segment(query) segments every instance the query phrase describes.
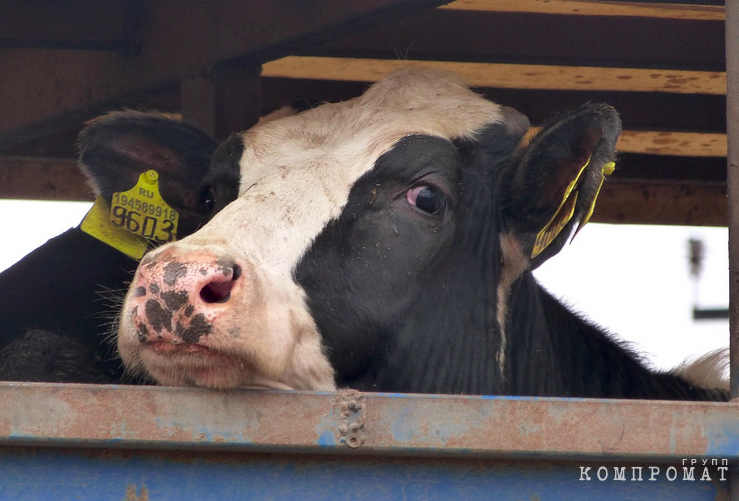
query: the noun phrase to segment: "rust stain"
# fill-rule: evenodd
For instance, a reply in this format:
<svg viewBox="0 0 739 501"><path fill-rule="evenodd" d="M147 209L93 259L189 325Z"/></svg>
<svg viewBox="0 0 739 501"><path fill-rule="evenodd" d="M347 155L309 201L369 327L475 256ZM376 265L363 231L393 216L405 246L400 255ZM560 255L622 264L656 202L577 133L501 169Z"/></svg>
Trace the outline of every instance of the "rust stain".
<svg viewBox="0 0 739 501"><path fill-rule="evenodd" d="M135 484L129 484L126 489L125 501L149 501L148 490L145 486L142 486L139 492Z"/></svg>

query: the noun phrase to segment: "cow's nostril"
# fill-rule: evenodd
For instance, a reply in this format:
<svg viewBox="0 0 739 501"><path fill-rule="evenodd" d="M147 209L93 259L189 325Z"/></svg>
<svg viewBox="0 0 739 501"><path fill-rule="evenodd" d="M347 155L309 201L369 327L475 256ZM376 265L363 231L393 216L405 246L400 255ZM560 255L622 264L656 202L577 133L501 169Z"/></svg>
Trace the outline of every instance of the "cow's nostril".
<svg viewBox="0 0 739 501"><path fill-rule="evenodd" d="M206 303L223 303L228 301L230 297L230 293L233 288L236 281L242 274L241 268L237 265L233 265L232 272L230 279L219 281L214 281L210 282L203 287L200 292L200 298Z"/></svg>
<svg viewBox="0 0 739 501"><path fill-rule="evenodd" d="M200 290L200 299L207 303L225 303L231 295L231 290L233 286L233 281L229 280L228 282L212 282L208 284Z"/></svg>
<svg viewBox="0 0 739 501"><path fill-rule="evenodd" d="M232 287L232 281L226 282L212 282L205 285L200 292L200 298L206 303L222 303L228 301Z"/></svg>

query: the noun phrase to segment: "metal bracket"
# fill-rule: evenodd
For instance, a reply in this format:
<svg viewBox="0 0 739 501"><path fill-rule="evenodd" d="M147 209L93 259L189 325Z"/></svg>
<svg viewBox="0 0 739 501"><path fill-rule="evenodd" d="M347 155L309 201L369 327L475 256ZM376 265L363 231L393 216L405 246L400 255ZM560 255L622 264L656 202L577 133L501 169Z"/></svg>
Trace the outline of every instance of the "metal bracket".
<svg viewBox="0 0 739 501"><path fill-rule="evenodd" d="M366 415L365 411L366 403L364 396L361 392L354 390L343 390L338 393L336 403L339 410L339 421L337 437L340 443L344 443L349 447L355 449L360 447L365 441L367 432L366 427Z"/></svg>

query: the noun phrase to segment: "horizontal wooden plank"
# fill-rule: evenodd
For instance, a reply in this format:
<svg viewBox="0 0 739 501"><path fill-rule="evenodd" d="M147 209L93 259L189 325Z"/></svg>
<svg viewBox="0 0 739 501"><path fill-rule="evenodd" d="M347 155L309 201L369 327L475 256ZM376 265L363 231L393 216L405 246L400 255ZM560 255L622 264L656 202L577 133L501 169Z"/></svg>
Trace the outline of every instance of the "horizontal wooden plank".
<svg viewBox="0 0 739 501"><path fill-rule="evenodd" d="M374 59L288 56L263 65L263 76L272 77L375 82L393 70L406 67L424 66L461 74L471 85L482 87L531 89L621 91L654 92L722 95L726 93L726 73L720 72L639 69L483 63L440 61L394 60Z"/></svg>
<svg viewBox="0 0 739 501"><path fill-rule="evenodd" d="M617 150L622 153L635 153L655 155L702 157L727 157L727 135L716 133L701 133L670 131L645 131L623 130L617 144ZM532 126L528 135L534 135L541 128Z"/></svg>
<svg viewBox="0 0 739 501"><path fill-rule="evenodd" d="M84 175L79 171L76 160L46 159L14 157L0 157L0 199L17 199L40 200L71 201L93 200L92 193L86 182Z"/></svg>
<svg viewBox="0 0 739 501"><path fill-rule="evenodd" d="M550 14L600 16L625 16L695 20L710 20L723 21L725 17L725 10L724 6L659 3L622 2L606 1L537 0L457 0L447 5L439 7L441 9L492 12L520 12Z"/></svg>
<svg viewBox="0 0 739 501"><path fill-rule="evenodd" d="M717 157L725 157L727 153L727 134L662 131L636 131L624 130L621 135L617 147L620 152L639 153L659 155L688 156Z"/></svg>
<svg viewBox="0 0 739 501"><path fill-rule="evenodd" d="M592 221L606 223L678 225L693 226L727 226L727 207L726 186L722 184L707 184L703 185L661 182L640 182L609 180L604 185L596 205Z"/></svg>

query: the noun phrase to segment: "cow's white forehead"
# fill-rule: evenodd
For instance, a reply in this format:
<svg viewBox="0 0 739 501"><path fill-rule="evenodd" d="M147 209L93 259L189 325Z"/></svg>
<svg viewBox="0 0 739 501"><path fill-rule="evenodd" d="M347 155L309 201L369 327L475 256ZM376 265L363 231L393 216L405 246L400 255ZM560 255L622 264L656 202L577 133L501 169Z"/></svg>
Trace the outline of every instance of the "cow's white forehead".
<svg viewBox="0 0 739 501"><path fill-rule="evenodd" d="M401 138L410 134L425 134L449 138L470 137L484 125L502 120L501 107L471 91L457 75L429 69L416 68L396 71L372 86L360 97L340 103L326 104L294 116L278 120L252 129L244 135L245 151L241 161L243 181L242 191L277 166L299 167L317 164L325 160L339 162L346 176L355 179L372 167L374 160L389 149ZM358 154L373 161L369 164L352 161L352 156Z"/></svg>
<svg viewBox="0 0 739 501"><path fill-rule="evenodd" d="M372 86L360 97L341 103L323 105L294 116L276 120L254 128L243 134L244 152L240 162L242 175L240 197L220 213L196 235L197 240L224 241L257 264L265 266L280 274L291 271L313 240L332 218L337 217L347 202L350 190L355 181L373 167L378 157L389 150L400 138L413 134L426 134L450 139L472 137L486 125L504 120L501 107L475 93L456 75L434 70L417 68L396 71Z"/></svg>

